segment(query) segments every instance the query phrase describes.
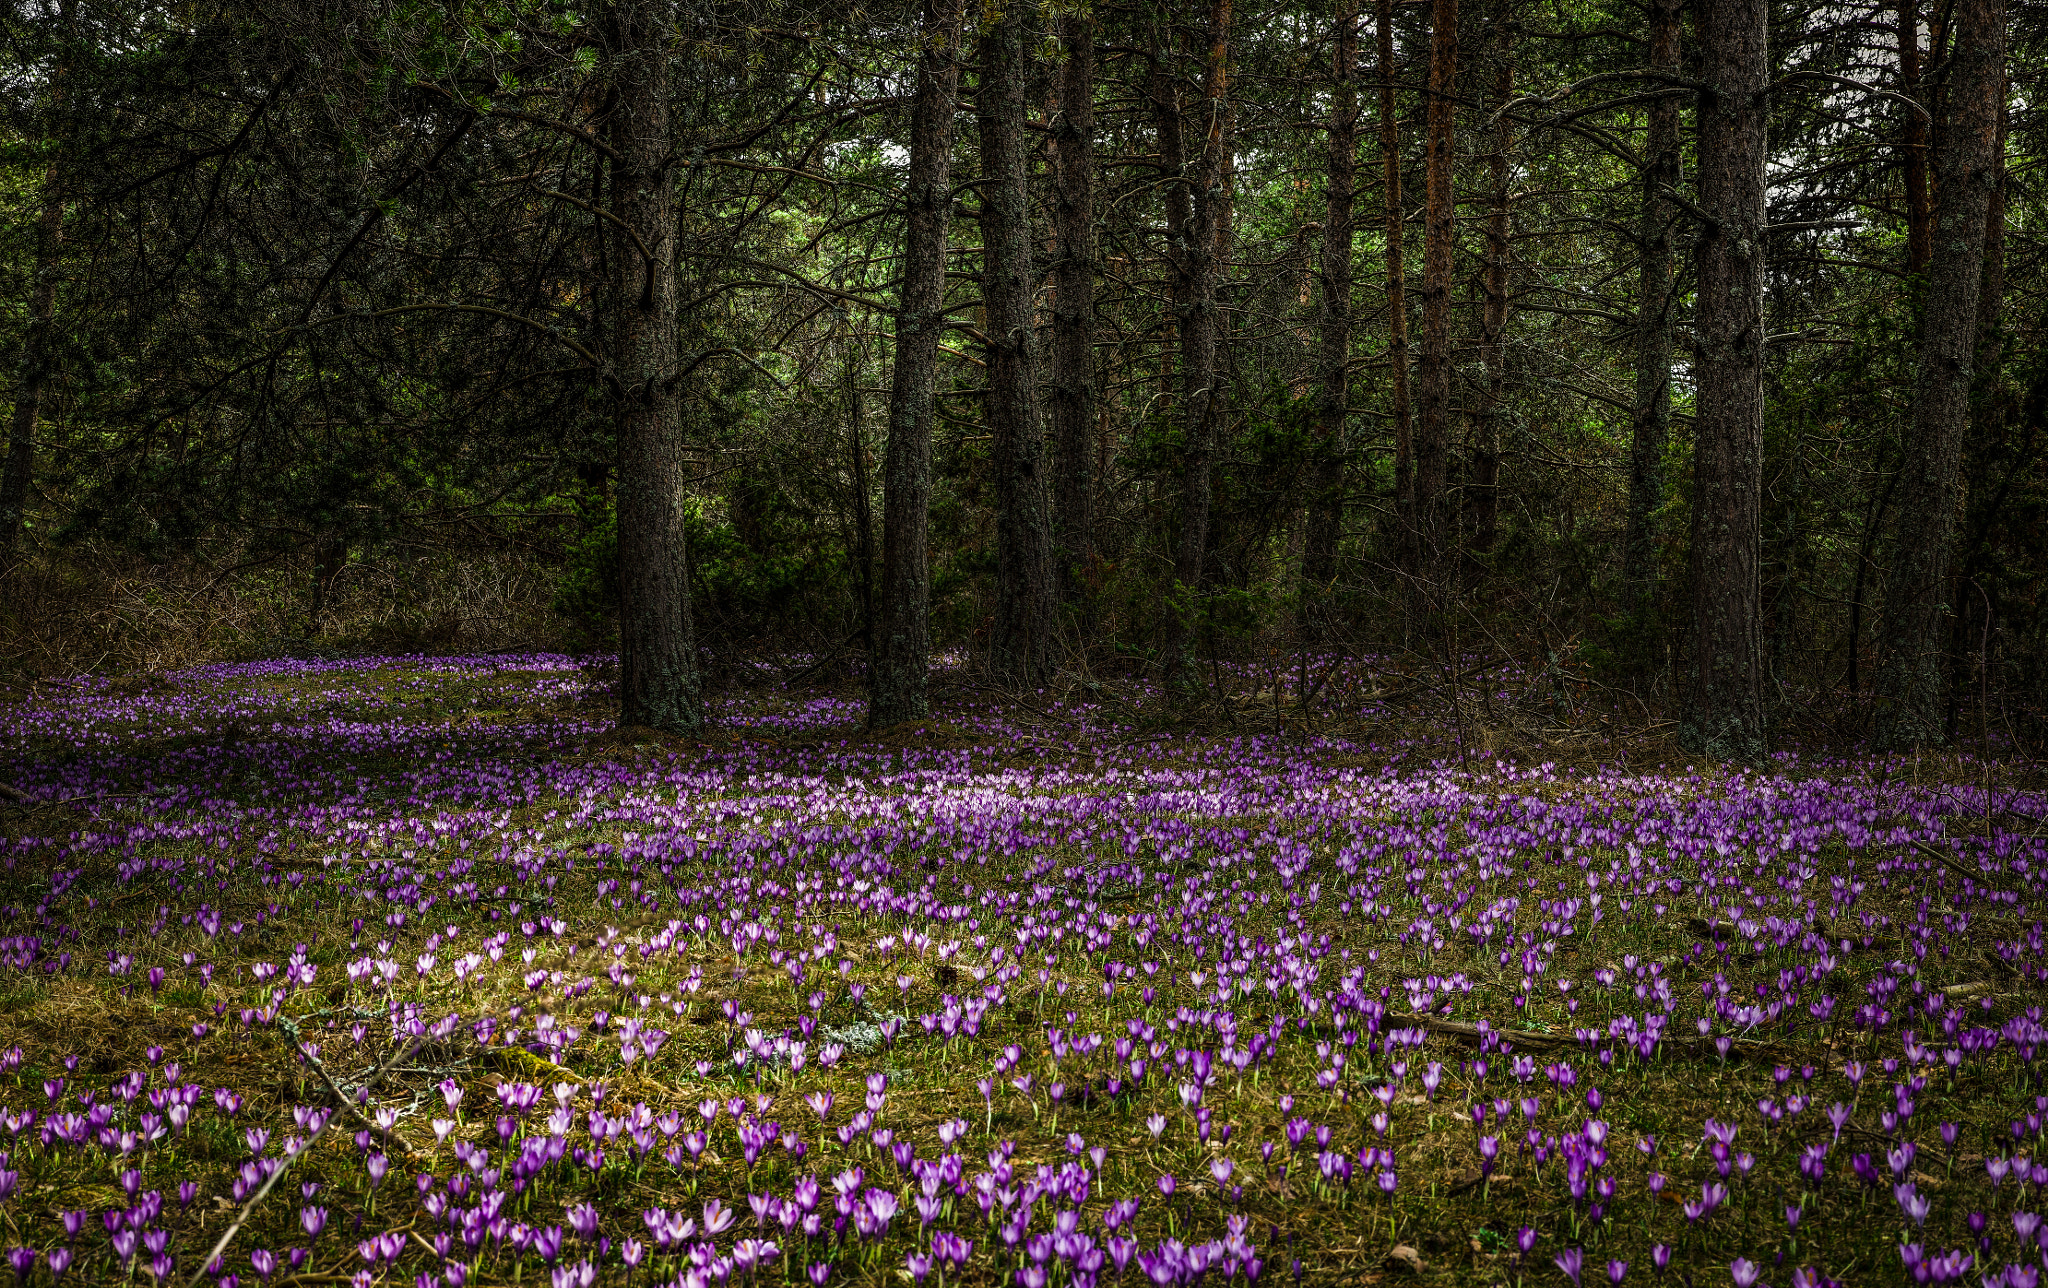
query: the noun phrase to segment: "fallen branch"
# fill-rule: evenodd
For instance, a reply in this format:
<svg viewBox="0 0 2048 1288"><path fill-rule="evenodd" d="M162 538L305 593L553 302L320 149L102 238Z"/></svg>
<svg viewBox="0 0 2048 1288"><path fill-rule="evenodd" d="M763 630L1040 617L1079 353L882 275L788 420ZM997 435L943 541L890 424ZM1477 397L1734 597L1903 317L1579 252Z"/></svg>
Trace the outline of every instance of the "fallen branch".
<svg viewBox="0 0 2048 1288"><path fill-rule="evenodd" d="M2013 891L2012 886L1995 880L1983 872L1972 872L1936 848L1918 840L1908 842L1912 848L1933 859L1961 877L1991 889Z"/></svg>
<svg viewBox="0 0 2048 1288"><path fill-rule="evenodd" d="M143 793L104 794L100 793L84 794L68 798L49 800L38 800L6 783L0 783L0 799L23 809L62 808L89 801L94 803L136 799Z"/></svg>
<svg viewBox="0 0 2048 1288"><path fill-rule="evenodd" d="M1531 1030L1503 1029L1421 1015L1388 1014L1382 1024L1418 1026L1433 1032L1478 1042L1490 1035L1523 1047L1553 1047L1573 1044L1574 1039L1563 1035L1543 1033Z"/></svg>
<svg viewBox="0 0 2048 1288"><path fill-rule="evenodd" d="M1507 1029L1437 1018L1432 1016L1388 1013L1382 1024L1420 1026L1432 1032L1479 1042L1489 1035L1522 1048L1541 1049L1576 1045L1580 1039L1575 1035L1548 1033L1531 1030ZM1660 1039L1660 1044L1685 1048L1714 1045L1713 1038L1687 1039L1667 1036ZM1776 1044L1753 1039L1730 1038L1732 1047L1747 1050L1765 1049Z"/></svg>
<svg viewBox="0 0 2048 1288"><path fill-rule="evenodd" d="M403 1138L364 1115L340 1089L319 1059L308 1050L295 1023L287 1017L280 1017L280 1026L285 1029L300 1054L312 1069L337 1107L352 1118L357 1124L391 1145L402 1155L410 1157L416 1152ZM394 1059L380 1073L389 1070ZM417 1042L411 1050L417 1050Z"/></svg>
<svg viewBox="0 0 2048 1288"><path fill-rule="evenodd" d="M195 1272L187 1282L186 1288L198 1288L208 1275L210 1267L216 1267L232 1240L256 1208L290 1169L295 1161L310 1154L314 1145L332 1122L335 1115L327 1115L297 1151L285 1156L257 1190L248 1199L208 1254L200 1261ZM374 1087L402 1060L413 1054L422 1043L416 1041L396 1052L382 1065L375 1069L363 1085L365 1089Z"/></svg>

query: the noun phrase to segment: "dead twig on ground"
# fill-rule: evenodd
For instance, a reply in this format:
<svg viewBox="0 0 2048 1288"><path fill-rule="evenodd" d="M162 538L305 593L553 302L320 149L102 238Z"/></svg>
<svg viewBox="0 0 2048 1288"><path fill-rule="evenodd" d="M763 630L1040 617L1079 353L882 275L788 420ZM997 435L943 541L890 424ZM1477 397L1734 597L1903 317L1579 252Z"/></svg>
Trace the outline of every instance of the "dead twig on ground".
<svg viewBox="0 0 2048 1288"><path fill-rule="evenodd" d="M256 1209L288 1171L296 1160L310 1155L313 1146L333 1122L334 1115L327 1115L297 1152L286 1155L245 1203L208 1254L201 1259L185 1288L198 1288L209 1274L209 1267L217 1266L232 1240ZM415 1041L396 1052L372 1073L363 1085L364 1089L374 1088L394 1067L416 1050L421 1042ZM322 1076L330 1088L334 1086L322 1070ZM308 1055L308 1060L318 1070L318 1064Z"/></svg>

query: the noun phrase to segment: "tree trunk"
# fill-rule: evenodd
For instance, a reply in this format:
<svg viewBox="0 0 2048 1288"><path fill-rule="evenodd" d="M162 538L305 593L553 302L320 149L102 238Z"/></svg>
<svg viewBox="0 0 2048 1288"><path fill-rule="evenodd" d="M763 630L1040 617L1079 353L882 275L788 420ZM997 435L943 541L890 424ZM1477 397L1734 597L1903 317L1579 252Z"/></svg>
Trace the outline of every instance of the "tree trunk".
<svg viewBox="0 0 2048 1288"><path fill-rule="evenodd" d="M1680 104L1675 95L1658 98L1649 105L1638 237L1640 245L1627 523L1624 551L1624 584L1633 609L1644 609L1656 586L1660 532L1656 514L1664 502L1664 461L1671 425L1671 374L1676 293L1674 287L1677 209L1666 193L1675 192L1681 179ZM1679 71L1683 0L1651 0L1649 52L1651 68L1676 76Z"/></svg>
<svg viewBox="0 0 2048 1288"><path fill-rule="evenodd" d="M665 8L649 0L622 0L613 10L616 29L613 136L617 159L615 203L618 216L646 248L647 256L615 255L618 476L617 509L620 604L620 724L682 733L703 725L700 678L693 635L685 526L684 447L678 395L678 300L674 266L677 217L674 180L666 169L673 154Z"/></svg>
<svg viewBox="0 0 2048 1288"><path fill-rule="evenodd" d="M1044 435L1036 391L1033 294L1026 155L1024 5L1013 5L979 42L980 74L976 101L984 179L981 189L982 281L988 343L986 358L986 412L992 436L997 552L997 594L990 634L990 669L995 678L1014 685L1036 685L1052 668L1056 602L1044 473Z"/></svg>
<svg viewBox="0 0 2048 1288"><path fill-rule="evenodd" d="M1760 587L1764 317L1764 226L1768 104L1767 5L1764 0L1700 0L1702 90L1699 111L1699 203L1714 222L1704 228L1699 242L1695 364L1697 400L1691 556L1693 638L1681 738L1687 749L1714 757L1760 762L1767 751Z"/></svg>
<svg viewBox="0 0 2048 1288"><path fill-rule="evenodd" d="M63 203L57 192L57 170L54 164L45 173L42 208L36 225L34 275L14 397L4 472L0 472L0 564L13 560L24 525L35 466L35 440L40 425L42 405L53 370L55 305L62 237Z"/></svg>
<svg viewBox="0 0 2048 1288"><path fill-rule="evenodd" d="M313 561L308 634L316 637L327 632L334 584L346 565L347 544L331 526L323 524L315 530L312 545Z"/></svg>
<svg viewBox="0 0 2048 1288"><path fill-rule="evenodd" d="M1183 252L1192 219L1180 101L1170 66L1177 52L1171 25L1161 18L1148 27L1146 94L1152 115L1162 183L1161 199L1165 221L1164 265L1166 274L1165 307L1160 326L1155 404L1162 421L1173 413L1181 394L1175 379L1176 356L1182 333L1181 321L1191 304L1190 260ZM1172 641L1178 608L1170 599L1160 625L1162 640ZM1157 497L1158 485L1147 481L1146 496Z"/></svg>
<svg viewBox="0 0 2048 1288"><path fill-rule="evenodd" d="M1853 703L1861 694L1861 653L1862 623L1865 607L1865 589L1872 566L1877 536L1883 527L1897 479L1896 471L1885 476L1883 485L1872 502L1859 545L1849 604L1848 627L1848 659L1845 681ZM1878 471L1884 474L1884 461L1881 453L1878 462Z"/></svg>
<svg viewBox="0 0 2048 1288"><path fill-rule="evenodd" d="M1096 248L1094 198L1094 154L1095 26L1092 12L1062 16L1062 43L1067 58L1060 72L1060 112L1053 128L1055 262L1053 268L1051 391L1057 557L1063 596L1078 620L1083 648L1093 635L1093 600L1099 578L1093 532L1095 480L1092 455L1097 399L1094 346Z"/></svg>
<svg viewBox="0 0 2048 1288"><path fill-rule="evenodd" d="M1999 95L2000 118L1994 155L1998 171L1987 207L1982 281L1978 300L1970 428L1965 453L1963 488L1967 499L1954 555L1957 605L1953 618L1944 737L1955 740L1972 668L1988 668L1988 643L2000 610L1992 532L2004 506L2012 475L1994 485L1993 477L2011 450L2007 438L2011 397L2003 375L2007 335L2004 304L2007 179L2003 167L2010 95L2002 89Z"/></svg>
<svg viewBox="0 0 2048 1288"><path fill-rule="evenodd" d="M1500 424L1506 377L1504 335L1507 317L1510 222L1510 156L1515 142L1513 124L1504 110L1514 94L1515 32L1511 8L1513 0L1496 0L1494 31L1496 134L1488 165L1491 194L1486 231L1480 347L1485 380L1474 425L1472 486L1469 505L1472 521L1471 551L1480 555L1493 550L1497 537L1501 443Z"/></svg>
<svg viewBox="0 0 2048 1288"><path fill-rule="evenodd" d="M1928 178L1928 130L1925 116L1909 109L1904 112L1904 135L1901 147L1908 226L1908 270L1917 276L1925 273L1930 261L1932 245L1932 222ZM1897 23L1897 49L1900 95L1920 102L1920 66L1918 0L1900 0Z"/></svg>
<svg viewBox="0 0 2048 1288"><path fill-rule="evenodd" d="M1882 749L1899 750L1942 742L1943 652L1953 589L1950 576L1960 457L1968 422L1988 213L1999 176L1998 127L2004 80L2004 17L2002 0L1957 0L1953 13L1954 34L1935 165L1938 203L1914 396L1913 421L1901 469L1899 515L1887 564L1886 598L1880 627L1883 655L1878 677L1876 740Z"/></svg>
<svg viewBox="0 0 2048 1288"><path fill-rule="evenodd" d="M54 370L56 298L60 271L64 218L62 157L54 157L45 168L35 237L34 266L27 320L14 390L7 452L0 470L0 571L13 561L25 525L36 460L36 436L40 429L42 405ZM68 52L60 61L51 82L49 108L53 116L63 111L69 64ZM74 38L74 0L63 0L59 13L66 41ZM59 124L49 132L59 148L68 134Z"/></svg>
<svg viewBox="0 0 2048 1288"><path fill-rule="evenodd" d="M1177 679L1187 658L1193 618L1201 595L1213 488L1211 473L1223 401L1218 395L1218 333L1217 286L1224 247L1220 244L1229 207L1226 185L1230 140L1227 116L1228 60L1232 0L1213 0L1206 34L1209 46L1197 127L1203 133L1200 148L1182 183L1168 186L1185 190L1187 215L1176 250L1181 261L1182 303L1177 321L1181 340L1181 416L1185 443L1180 524L1173 565L1175 602L1168 612L1161 662L1165 676Z"/></svg>
<svg viewBox="0 0 2048 1288"><path fill-rule="evenodd" d="M922 17L907 180L903 281L899 304L884 472L883 561L879 623L869 656L868 723L878 729L928 715L927 681L930 649L929 516L931 477L930 437L939 335L944 325L945 260L951 199L950 164L959 73L960 0L927 0Z"/></svg>
<svg viewBox="0 0 2048 1288"><path fill-rule="evenodd" d="M1419 541L1418 568L1425 632L1434 635L1448 598L1446 487L1451 408L1452 341L1450 328L1455 242L1455 199L1453 176L1458 41L1458 0L1433 0L1425 159L1425 237L1422 295L1422 327L1415 443L1415 516Z"/></svg>
<svg viewBox="0 0 2048 1288"><path fill-rule="evenodd" d="M1153 117L1163 183L1162 199L1166 236L1167 304L1159 351L1158 397L1163 410L1171 408L1180 394L1174 383L1175 355L1182 333L1181 320L1190 308L1191 290L1190 261L1183 251L1192 218L1180 103L1169 64L1175 55L1172 32L1163 21L1152 28L1148 53L1149 70L1146 91Z"/></svg>
<svg viewBox="0 0 2048 1288"><path fill-rule="evenodd" d="M1393 0L1377 0L1376 37L1379 79L1379 140L1383 168L1385 284L1389 324L1388 347L1395 454L1394 465L1395 563L1405 577L1415 577L1415 539L1413 433L1410 401L1407 308L1405 292L1405 214L1403 206L1393 24Z"/></svg>
<svg viewBox="0 0 2048 1288"><path fill-rule="evenodd" d="M853 555L856 571L855 581L859 602L859 628L863 651L871 650L875 632L874 541L867 444L862 426L862 393L859 380L864 348L850 330L847 336L846 385L848 412L848 452L852 487Z"/></svg>
<svg viewBox="0 0 2048 1288"><path fill-rule="evenodd" d="M1319 286L1318 386L1315 405L1318 461L1311 481L1302 564L1302 620L1308 640L1325 641L1332 635L1331 597L1343 520L1352 312L1352 249L1358 113L1354 83L1359 52L1357 0L1336 0L1328 138L1325 221L1322 232Z"/></svg>

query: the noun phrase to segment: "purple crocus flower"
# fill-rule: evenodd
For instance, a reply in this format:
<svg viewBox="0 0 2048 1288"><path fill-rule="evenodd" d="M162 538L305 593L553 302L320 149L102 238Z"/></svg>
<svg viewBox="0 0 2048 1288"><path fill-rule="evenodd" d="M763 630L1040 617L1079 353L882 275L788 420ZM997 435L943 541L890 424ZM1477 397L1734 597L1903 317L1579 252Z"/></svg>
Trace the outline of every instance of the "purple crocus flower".
<svg viewBox="0 0 2048 1288"><path fill-rule="evenodd" d="M1555 1256L1553 1260L1558 1267L1572 1282L1575 1286L1579 1284L1584 1259L1582 1250L1578 1248L1568 1248Z"/></svg>

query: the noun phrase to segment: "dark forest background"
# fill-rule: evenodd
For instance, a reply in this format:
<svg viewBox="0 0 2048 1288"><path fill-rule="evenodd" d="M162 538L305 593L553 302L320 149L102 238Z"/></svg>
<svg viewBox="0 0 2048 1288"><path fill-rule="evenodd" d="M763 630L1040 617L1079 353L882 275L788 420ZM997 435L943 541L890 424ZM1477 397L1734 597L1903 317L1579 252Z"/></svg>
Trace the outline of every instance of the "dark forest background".
<svg viewBox="0 0 2048 1288"><path fill-rule="evenodd" d="M0 513L6 667L18 676L294 651L554 647L618 651L622 723L690 731L717 686L819 677L864 686L876 726L924 718L934 650L1000 691L1146 680L1192 708L1264 667L1274 701L1311 702L1340 658L1456 680L1500 668L1674 722L1691 749L1751 760L1789 736L2038 749L2048 737L2048 267L2042 255L2046 9L1987 0L1809 5L1762 0L1047 3L493 2L11 3L0 31L0 360L9 420Z"/></svg>

